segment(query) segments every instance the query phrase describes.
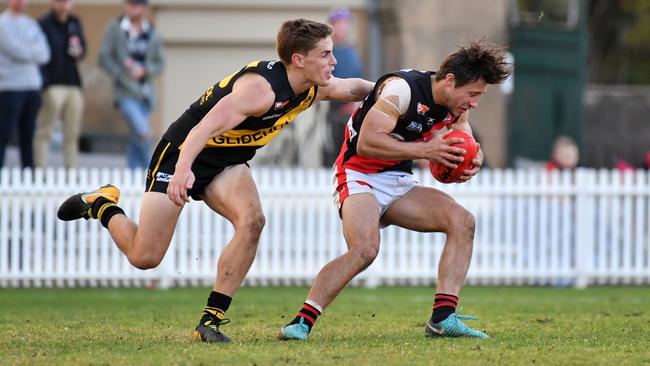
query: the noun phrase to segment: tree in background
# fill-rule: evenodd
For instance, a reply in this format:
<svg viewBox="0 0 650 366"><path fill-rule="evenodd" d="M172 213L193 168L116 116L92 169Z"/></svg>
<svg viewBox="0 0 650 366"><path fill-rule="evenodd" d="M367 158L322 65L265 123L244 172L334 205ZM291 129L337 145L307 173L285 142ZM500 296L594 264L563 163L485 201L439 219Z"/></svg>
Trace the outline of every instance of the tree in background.
<svg viewBox="0 0 650 366"><path fill-rule="evenodd" d="M650 1L644 0L627 0L603 1L589 0L588 4L589 42L589 82L593 83L616 84L650 84Z"/></svg>

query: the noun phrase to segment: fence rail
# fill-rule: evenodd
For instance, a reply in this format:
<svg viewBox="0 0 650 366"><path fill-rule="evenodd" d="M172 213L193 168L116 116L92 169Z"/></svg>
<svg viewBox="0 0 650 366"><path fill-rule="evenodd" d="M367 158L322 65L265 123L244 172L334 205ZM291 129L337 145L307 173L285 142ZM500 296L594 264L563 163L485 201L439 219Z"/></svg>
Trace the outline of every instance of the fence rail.
<svg viewBox="0 0 650 366"><path fill-rule="evenodd" d="M617 171L580 169L574 173L531 170L483 170L473 181L458 185L440 185L424 172L415 173L420 182L446 191L475 215L477 223L473 258L467 279L472 284L522 284L586 286L590 284L650 283L650 185L648 172L642 170L623 173ZM56 207L69 195L110 182L120 187L122 194L120 204L129 217L137 218L144 184L144 172L125 169L28 170L6 169L0 172L0 287L77 286L173 286L210 285L214 279L218 255L234 232L229 223L199 202L191 202L181 216L170 248L160 267L144 272L133 268L112 242L108 232L96 221L61 222L56 219ZM261 238L257 255L246 280L249 285L308 284L324 264L346 250L339 221L331 199L331 174L329 170L257 167L253 171L260 193L267 223ZM393 227L383 230L380 253L374 264L354 281L361 285L430 284L436 280L438 260L444 245L445 235L418 233Z"/></svg>

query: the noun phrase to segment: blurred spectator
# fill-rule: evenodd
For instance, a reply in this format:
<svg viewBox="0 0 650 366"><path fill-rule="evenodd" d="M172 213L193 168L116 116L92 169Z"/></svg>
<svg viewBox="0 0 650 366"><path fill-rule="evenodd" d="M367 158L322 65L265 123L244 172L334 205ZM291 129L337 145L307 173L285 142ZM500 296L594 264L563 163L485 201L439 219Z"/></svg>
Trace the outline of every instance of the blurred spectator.
<svg viewBox="0 0 650 366"><path fill-rule="evenodd" d="M18 143L20 151L21 162L23 167L33 167L33 141L36 117L41 104L40 90L42 86L42 78L38 66L48 62L50 55L50 51L45 37L36 21L24 13L27 5L27 0L6 0L7 7L0 15L0 132L0 169L3 165L5 149L16 126L18 130Z"/></svg>
<svg viewBox="0 0 650 366"><path fill-rule="evenodd" d="M650 150L646 152L645 157L645 167L646 169L650 169Z"/></svg>
<svg viewBox="0 0 650 366"><path fill-rule="evenodd" d="M633 171L636 169L634 165L630 164L629 162L624 159L620 158L616 159L615 158L614 167L615 169L622 173L628 171Z"/></svg>
<svg viewBox="0 0 650 366"><path fill-rule="evenodd" d="M349 39L349 31L352 19L352 14L348 9L342 8L336 8L329 13L328 22L334 28L333 39L333 54L337 61L333 74L336 78L353 78L362 77L362 68L359 55L356 49L351 43ZM326 140L323 147L323 162L324 166L332 166L338 155L339 151L344 139L345 129L345 125L355 108L355 103L351 102L345 103L344 102L332 101L329 105L329 109L326 116L327 122L327 127Z"/></svg>
<svg viewBox="0 0 650 366"><path fill-rule="evenodd" d="M125 5L125 14L120 16L109 24L104 33L99 56L99 65L113 78L113 90L116 104L131 129L127 152L127 163L130 168L147 168L151 156L152 133L150 126L150 115L155 103L154 92L152 82L154 77L162 71L164 65L162 45L162 40L158 33L148 19L148 0L126 0Z"/></svg>
<svg viewBox="0 0 650 366"><path fill-rule="evenodd" d="M46 36L51 52L50 62L41 68L43 79L43 105L38 118L35 138L34 155L36 166L41 167L46 167L50 142L56 120L60 117L62 122L63 136L64 165L69 168L77 165L78 155L78 142L81 118L84 103L80 77L76 63L85 56L86 44L81 24L78 18L71 13L73 8L73 0L51 0L51 11L39 20L42 29Z"/></svg>
<svg viewBox="0 0 650 366"><path fill-rule="evenodd" d="M577 145L573 139L567 136L560 135L562 136L557 137L553 145L551 155L551 159L546 163L545 167L547 171L553 171L559 169L574 169L577 167L579 159L579 150Z"/></svg>

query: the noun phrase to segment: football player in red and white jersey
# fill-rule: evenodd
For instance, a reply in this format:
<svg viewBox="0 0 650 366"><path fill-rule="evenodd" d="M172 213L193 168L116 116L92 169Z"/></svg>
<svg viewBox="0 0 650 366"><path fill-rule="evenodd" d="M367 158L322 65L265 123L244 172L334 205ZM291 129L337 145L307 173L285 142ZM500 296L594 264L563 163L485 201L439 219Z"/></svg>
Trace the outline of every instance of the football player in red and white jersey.
<svg viewBox="0 0 650 366"><path fill-rule="evenodd" d="M511 66L505 59L505 51L480 41L470 43L447 57L437 72L403 70L385 75L377 81L374 89L348 121L345 140L335 166L334 196L342 221L344 235L348 245L348 251L325 265L316 278L304 304L293 321L282 328L279 338L306 340L317 318L354 276L369 266L378 254L380 241L380 227L395 225L420 232L443 232L448 236L439 264L438 283L435 295L432 314L424 333L429 336L463 336L487 338L485 334L467 326L461 320L469 318L455 313L459 293L466 276L472 253L475 222L473 215L440 190L418 185L411 172L413 159L426 159L453 168L463 161L464 150L451 146L463 139L444 137L454 129L472 132L467 117L469 109L477 108L480 97L486 92L488 85L501 83L511 72ZM480 149L471 169L465 171L460 180L467 181L478 172L483 162L483 155Z"/></svg>

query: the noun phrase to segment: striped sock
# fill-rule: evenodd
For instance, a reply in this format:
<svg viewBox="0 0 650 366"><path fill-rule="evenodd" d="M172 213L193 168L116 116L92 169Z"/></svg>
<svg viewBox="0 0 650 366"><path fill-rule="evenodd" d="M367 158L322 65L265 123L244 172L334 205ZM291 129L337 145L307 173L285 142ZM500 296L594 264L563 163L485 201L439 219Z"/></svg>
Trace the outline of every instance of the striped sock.
<svg viewBox="0 0 650 366"><path fill-rule="evenodd" d="M102 225L106 228L108 228L108 224L110 220L114 215L119 214L125 214L123 210L113 202L103 197L99 197L91 206L92 214L95 218L99 219Z"/></svg>
<svg viewBox="0 0 650 366"><path fill-rule="evenodd" d="M434 299L432 318L432 323L438 323L444 320L451 314L455 312L456 307L458 303L458 297L453 295L440 293L436 293Z"/></svg>
<svg viewBox="0 0 650 366"><path fill-rule="evenodd" d="M299 311L297 315L292 322L288 324L298 324L300 321L300 319L303 319L303 324L307 325L310 332L320 314L321 316L322 309L319 305L311 301L307 300Z"/></svg>
<svg viewBox="0 0 650 366"><path fill-rule="evenodd" d="M212 291L209 296L206 307L204 308L202 317L200 323L204 324L209 321L215 317L218 319L224 319L225 313L228 309L232 300L232 298L224 294L218 292Z"/></svg>

